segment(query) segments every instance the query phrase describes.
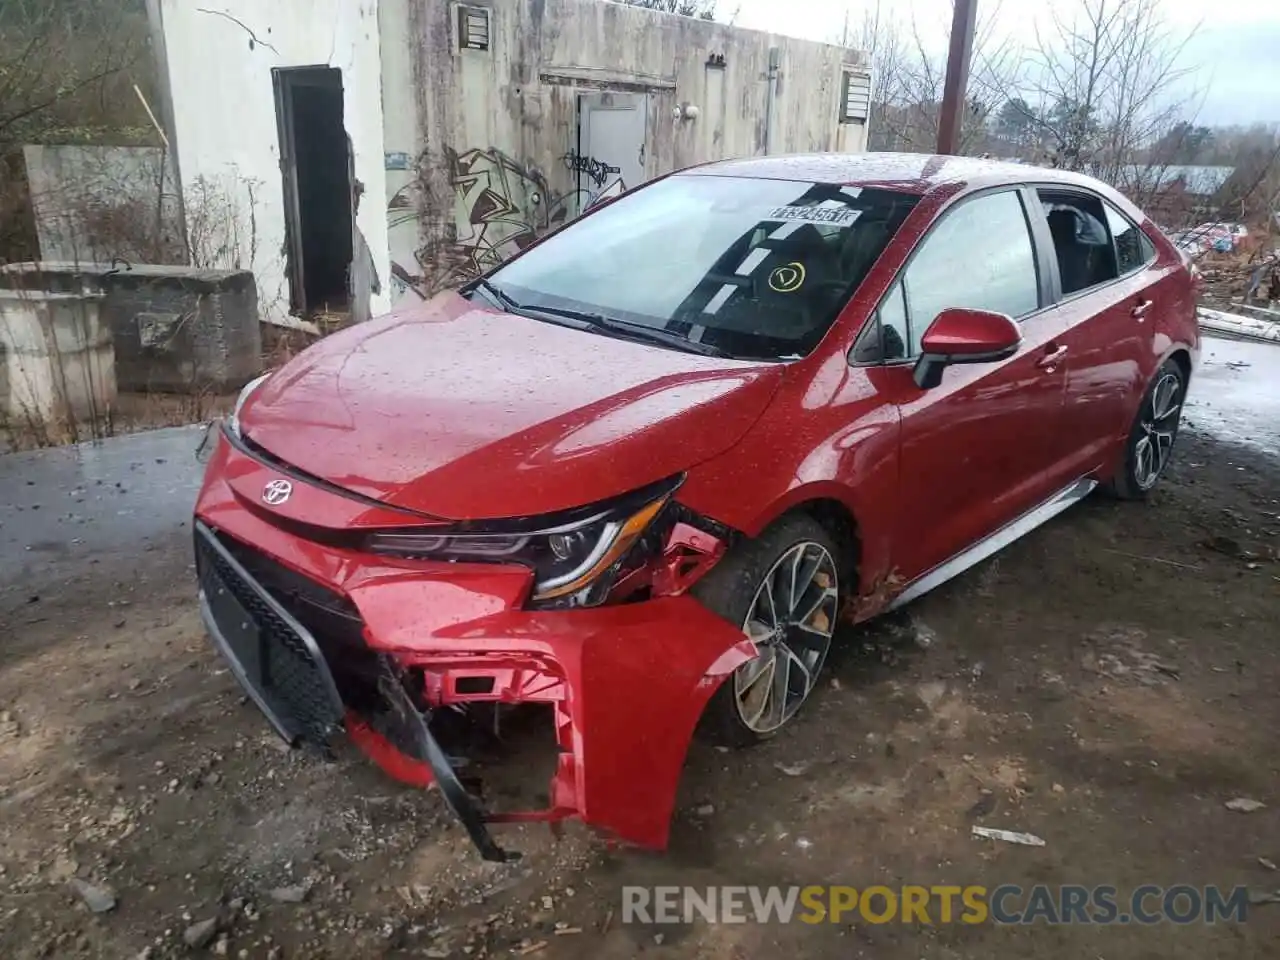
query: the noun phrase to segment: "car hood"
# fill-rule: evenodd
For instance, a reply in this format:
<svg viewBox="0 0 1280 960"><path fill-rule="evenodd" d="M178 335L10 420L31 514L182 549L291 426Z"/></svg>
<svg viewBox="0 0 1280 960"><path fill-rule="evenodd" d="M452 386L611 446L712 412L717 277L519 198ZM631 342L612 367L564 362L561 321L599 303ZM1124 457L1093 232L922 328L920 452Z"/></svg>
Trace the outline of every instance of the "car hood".
<svg viewBox="0 0 1280 960"><path fill-rule="evenodd" d="M737 442L764 411L783 372L780 365L706 357L604 336L481 308L453 293L444 293L424 304L346 329L322 340L282 367L251 396L240 415L241 430L251 443L305 473L385 503L448 519L530 516L592 503L670 476L721 453Z"/></svg>

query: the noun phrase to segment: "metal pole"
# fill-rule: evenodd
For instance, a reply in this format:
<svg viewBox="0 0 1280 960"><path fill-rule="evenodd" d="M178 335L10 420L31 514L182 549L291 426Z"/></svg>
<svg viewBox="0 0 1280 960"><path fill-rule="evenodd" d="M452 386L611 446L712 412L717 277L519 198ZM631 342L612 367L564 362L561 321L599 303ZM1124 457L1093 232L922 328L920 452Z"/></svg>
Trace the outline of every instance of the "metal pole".
<svg viewBox="0 0 1280 960"><path fill-rule="evenodd" d="M936 153L943 155L954 155L958 152L961 123L961 112L963 108L976 22L976 0L954 0L953 17L943 99L940 110Z"/></svg>

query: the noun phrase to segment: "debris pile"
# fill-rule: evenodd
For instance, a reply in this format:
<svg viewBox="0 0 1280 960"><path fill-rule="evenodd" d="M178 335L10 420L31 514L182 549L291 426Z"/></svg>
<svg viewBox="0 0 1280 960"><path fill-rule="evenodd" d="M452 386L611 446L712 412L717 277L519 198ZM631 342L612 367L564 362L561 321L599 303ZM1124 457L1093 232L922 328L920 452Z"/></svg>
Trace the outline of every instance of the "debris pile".
<svg viewBox="0 0 1280 960"><path fill-rule="evenodd" d="M1237 249L1229 252L1206 251L1194 257L1204 286L1204 299L1214 304L1251 303L1266 306L1280 300L1280 249L1262 252Z"/></svg>

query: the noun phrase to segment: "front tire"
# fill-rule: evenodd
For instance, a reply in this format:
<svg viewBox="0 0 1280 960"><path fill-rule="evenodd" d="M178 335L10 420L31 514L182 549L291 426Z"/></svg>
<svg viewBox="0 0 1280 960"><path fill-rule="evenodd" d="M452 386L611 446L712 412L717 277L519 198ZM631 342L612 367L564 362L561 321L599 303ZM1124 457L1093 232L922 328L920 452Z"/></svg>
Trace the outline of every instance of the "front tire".
<svg viewBox="0 0 1280 960"><path fill-rule="evenodd" d="M1180 364L1170 358L1161 365L1144 395L1124 449L1123 460L1110 485L1111 492L1123 500L1141 500L1146 498L1164 473L1170 459L1179 428L1181 413L1186 391L1186 376Z"/></svg>
<svg viewBox="0 0 1280 960"><path fill-rule="evenodd" d="M693 587L693 594L708 608L741 628L757 644L761 655L738 668L713 695L704 716L702 731L714 741L730 746L748 746L772 737L795 717L814 689L831 644L840 604L839 551L834 536L809 516L792 515L776 523L757 539L741 544Z"/></svg>

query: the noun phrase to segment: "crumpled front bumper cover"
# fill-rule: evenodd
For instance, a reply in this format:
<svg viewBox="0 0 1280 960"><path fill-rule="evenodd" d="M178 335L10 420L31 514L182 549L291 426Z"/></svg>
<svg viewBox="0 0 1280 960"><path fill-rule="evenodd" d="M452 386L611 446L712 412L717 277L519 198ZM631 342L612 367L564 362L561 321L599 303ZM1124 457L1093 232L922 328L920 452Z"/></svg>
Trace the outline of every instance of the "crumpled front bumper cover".
<svg viewBox="0 0 1280 960"><path fill-rule="evenodd" d="M511 859L489 832L493 823L578 819L623 842L658 849L666 846L680 776L692 736L709 698L735 668L757 654L741 632L686 594L589 609L529 610L520 608L528 571L495 566L407 563L364 555L306 540L247 505L239 487L260 491L275 471L220 443L212 459L196 509L197 558L201 574L201 608L209 633L250 696L286 740L322 743L339 728L390 775L416 786L435 784L486 860ZM558 750L547 809L488 813L464 785L431 730L433 710L475 701L505 704L540 703L552 707ZM229 542L244 546L349 600L363 624L363 646L384 672L381 688L412 734L413 750L398 746L340 695L342 675L334 676L320 642L223 545ZM419 679L419 707L400 681L408 675ZM283 637L275 652L264 653L263 635ZM302 704L281 707L281 688ZM229 597L215 591L241 579Z"/></svg>
<svg viewBox="0 0 1280 960"><path fill-rule="evenodd" d="M195 523L196 555L201 561L200 611L207 631L227 661L234 676L283 739L293 745L305 741L324 748L329 734L345 724L355 739L383 759L390 745L358 716L346 710L327 662L313 636L247 571L202 522ZM381 689L387 694L388 704L412 735L445 802L465 828L484 859L501 863L519 858L501 849L489 834L486 815L456 775L448 757L431 732L426 716L412 703L389 662L384 660ZM288 631L293 642L294 676L285 682L271 673L282 670L278 660L290 653L265 653L264 633ZM264 627L262 619L278 621ZM408 779L416 779L416 772L408 772Z"/></svg>

